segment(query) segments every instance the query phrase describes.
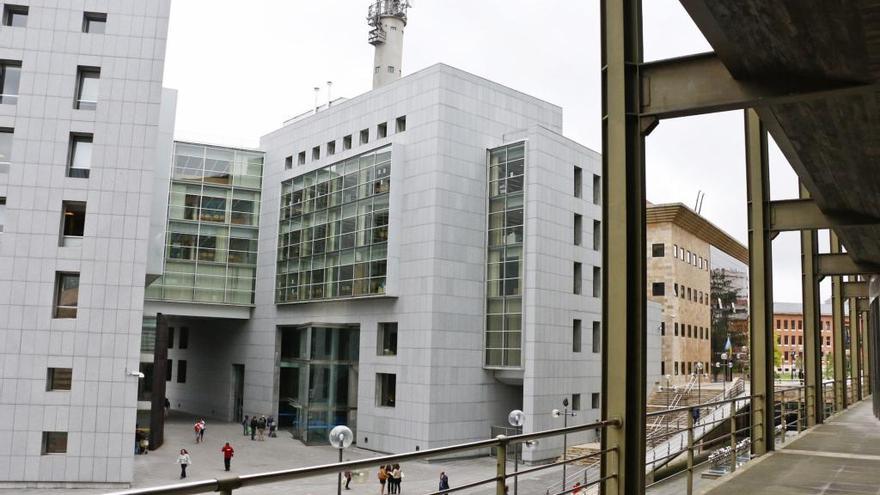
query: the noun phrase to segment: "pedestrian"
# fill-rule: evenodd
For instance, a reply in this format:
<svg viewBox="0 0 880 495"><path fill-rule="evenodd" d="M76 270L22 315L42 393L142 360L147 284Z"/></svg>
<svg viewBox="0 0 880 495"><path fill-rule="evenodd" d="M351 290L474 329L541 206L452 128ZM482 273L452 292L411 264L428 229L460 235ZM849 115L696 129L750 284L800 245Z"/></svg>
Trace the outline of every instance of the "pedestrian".
<svg viewBox="0 0 880 495"><path fill-rule="evenodd" d="M144 454L148 454L149 448L149 442L148 437L145 433L141 438L140 443L141 453Z"/></svg>
<svg viewBox="0 0 880 495"><path fill-rule="evenodd" d="M440 475L439 486L439 490L441 491L450 489L450 487L448 477L445 472L441 472Z"/></svg>
<svg viewBox="0 0 880 495"><path fill-rule="evenodd" d="M388 474L384 465L379 468L378 474L378 478L380 485L380 495L385 495L385 490Z"/></svg>
<svg viewBox="0 0 880 495"><path fill-rule="evenodd" d="M399 464L394 464L392 467L392 473L391 478L392 486L391 484L392 491L391 493L397 494L401 494L400 487L400 483L402 476Z"/></svg>
<svg viewBox="0 0 880 495"><path fill-rule="evenodd" d="M200 421L200 423L201 427L199 431L199 442L203 442L204 440L204 436L206 429L206 422L204 418L203 417Z"/></svg>
<svg viewBox="0 0 880 495"><path fill-rule="evenodd" d="M164 400L164 415L167 419L170 410L171 404L167 396Z"/></svg>
<svg viewBox="0 0 880 495"><path fill-rule="evenodd" d="M255 438L258 422L256 415L255 415L251 417L250 424L250 436L252 441L256 439Z"/></svg>
<svg viewBox="0 0 880 495"><path fill-rule="evenodd" d="M246 436L248 435L248 430L249 416L245 414L244 418L241 423L243 428L243 435Z"/></svg>
<svg viewBox="0 0 880 495"><path fill-rule="evenodd" d="M234 454L234 450L230 443L226 442L224 446L220 449L223 454L225 471L230 471L231 460Z"/></svg>
<svg viewBox="0 0 880 495"><path fill-rule="evenodd" d="M277 436L275 432L276 430L275 420L273 416L270 415L267 420L268 434L269 438L274 438Z"/></svg>
<svg viewBox="0 0 880 495"><path fill-rule="evenodd" d="M259 441L263 441L264 439L265 430L266 426L266 418L265 416L261 416L260 420L259 418L257 429L258 427L258 437Z"/></svg>
<svg viewBox="0 0 880 495"><path fill-rule="evenodd" d="M352 473L349 469L343 473L343 475L345 479L345 484L344 489L346 490L350 490L349 486L351 482L352 478Z"/></svg>
<svg viewBox="0 0 880 495"><path fill-rule="evenodd" d="M190 455L186 449L181 449L176 461L181 467L180 479L187 478L186 471L187 466L191 463Z"/></svg>
<svg viewBox="0 0 880 495"><path fill-rule="evenodd" d="M581 486L580 482L576 482L571 493L576 495L581 493Z"/></svg>
<svg viewBox="0 0 880 495"><path fill-rule="evenodd" d="M197 421L193 426L195 434L195 443L199 443L200 441L200 435L202 427L201 422Z"/></svg>

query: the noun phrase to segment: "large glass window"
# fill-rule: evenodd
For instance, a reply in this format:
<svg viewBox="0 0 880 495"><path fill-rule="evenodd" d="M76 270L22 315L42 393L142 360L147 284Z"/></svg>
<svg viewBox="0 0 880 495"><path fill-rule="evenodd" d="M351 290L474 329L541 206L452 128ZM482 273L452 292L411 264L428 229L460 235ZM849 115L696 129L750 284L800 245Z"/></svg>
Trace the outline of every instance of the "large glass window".
<svg viewBox="0 0 880 495"><path fill-rule="evenodd" d="M486 367L521 367L523 243L524 237L524 216L523 191L525 160L525 146L522 142L491 150L489 158L489 188L487 278L487 308L485 337Z"/></svg>
<svg viewBox="0 0 880 495"><path fill-rule="evenodd" d="M385 293L387 270L387 248L389 221L389 200L391 165L391 150L387 147L310 172L284 182L282 188L277 264L276 302L283 303L314 300L381 295Z"/></svg>
<svg viewBox="0 0 880 495"><path fill-rule="evenodd" d="M21 63L13 61L0 62L0 103L5 104L16 104L19 96L19 88L21 72Z"/></svg>

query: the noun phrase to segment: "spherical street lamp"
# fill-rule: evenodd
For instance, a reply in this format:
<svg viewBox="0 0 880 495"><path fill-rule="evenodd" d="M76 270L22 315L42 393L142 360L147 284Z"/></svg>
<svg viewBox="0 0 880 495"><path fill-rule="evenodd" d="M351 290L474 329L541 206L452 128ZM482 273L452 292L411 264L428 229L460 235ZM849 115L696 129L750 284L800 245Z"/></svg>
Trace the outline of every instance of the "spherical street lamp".
<svg viewBox="0 0 880 495"><path fill-rule="evenodd" d="M339 451L339 462L343 462L343 450L349 447L353 441L353 433L350 428L344 425L337 425L329 432L329 441L331 445ZM337 494L341 495L342 489L342 473L341 470L338 474L338 487Z"/></svg>
<svg viewBox="0 0 880 495"><path fill-rule="evenodd" d="M510 425L517 428L521 428L524 424L525 420L525 415L523 411L516 409L510 412L508 416L508 421ZM517 495L518 491L518 455L520 444L514 444L514 487L514 495Z"/></svg>

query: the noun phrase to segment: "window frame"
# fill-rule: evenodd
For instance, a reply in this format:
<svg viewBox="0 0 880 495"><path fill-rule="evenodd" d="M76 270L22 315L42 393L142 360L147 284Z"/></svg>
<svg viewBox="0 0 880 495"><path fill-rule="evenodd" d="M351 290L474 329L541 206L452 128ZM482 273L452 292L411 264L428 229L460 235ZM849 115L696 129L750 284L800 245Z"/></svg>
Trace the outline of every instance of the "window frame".
<svg viewBox="0 0 880 495"><path fill-rule="evenodd" d="M176 380L177 383L186 383L187 369L187 361L185 360L179 359L178 362Z"/></svg>
<svg viewBox="0 0 880 495"><path fill-rule="evenodd" d="M573 270L572 274L573 280L573 294L578 295L582 295L583 276L583 272L582 268L583 264L580 262L573 262Z"/></svg>
<svg viewBox="0 0 880 495"><path fill-rule="evenodd" d="M61 228L59 243L60 246L65 247L76 246L80 245L84 235L87 212L87 203L82 201L62 201L62 215L60 228ZM81 213L81 227L82 231L80 235L68 234L68 220L72 217L78 216L77 213Z"/></svg>
<svg viewBox="0 0 880 495"><path fill-rule="evenodd" d="M41 455L51 455L66 454L68 445L68 432L60 431L42 431L41 450ZM55 445L51 437L58 434L57 442L63 442L62 450L56 450L54 449L50 451L50 446Z"/></svg>
<svg viewBox="0 0 880 495"><path fill-rule="evenodd" d="M6 219L8 215L7 197L3 196L0 196L0 234L4 233Z"/></svg>
<svg viewBox="0 0 880 495"><path fill-rule="evenodd" d="M377 322L377 356L386 357L392 357L397 356L399 343L398 322Z"/></svg>
<svg viewBox="0 0 880 495"><path fill-rule="evenodd" d="M70 391L72 387L72 368L48 367L47 370L46 392L61 391ZM58 386L58 378L56 378L56 372L66 370L67 375L67 385L65 389L63 386ZM64 381L62 376L60 381Z"/></svg>
<svg viewBox="0 0 880 495"><path fill-rule="evenodd" d="M375 404L377 408L396 408L396 374L392 373L376 373L376 397ZM387 400L389 396L388 391L388 385L390 385L391 394L390 395L390 400Z"/></svg>
<svg viewBox="0 0 880 495"><path fill-rule="evenodd" d="M16 105L20 95L20 89L22 62L14 60L5 60L0 60L0 104ZM18 79L16 83L15 93L6 93L7 73L9 67L14 67L18 69Z"/></svg>
<svg viewBox="0 0 880 495"><path fill-rule="evenodd" d="M83 110L88 110L92 111L96 110L98 101L98 94L95 95L95 100L84 100L82 94L86 84L86 80L91 79L96 79L98 85L97 92L100 93L101 68L92 66L77 66L77 72L76 87L74 101L74 109Z"/></svg>
<svg viewBox="0 0 880 495"><path fill-rule="evenodd" d="M82 32L92 34L106 34L107 13L95 12L87 12L89 11L83 13L83 21ZM101 30L99 31L93 31L93 25L102 25Z"/></svg>
<svg viewBox="0 0 880 495"><path fill-rule="evenodd" d="M575 198L582 198L583 194L583 168L574 165L573 170L573 194Z"/></svg>
<svg viewBox="0 0 880 495"><path fill-rule="evenodd" d="M592 328L592 340L591 345L592 349L592 353L597 354L601 354L601 342L602 338L601 333L601 322L597 321L593 321Z"/></svg>
<svg viewBox="0 0 880 495"><path fill-rule="evenodd" d="M652 250L652 257L656 258L665 257L665 243L653 243L651 248Z"/></svg>
<svg viewBox="0 0 880 495"><path fill-rule="evenodd" d="M573 244L576 246L582 246L583 240L583 215L574 212L573 221L573 230L574 235Z"/></svg>
<svg viewBox="0 0 880 495"><path fill-rule="evenodd" d="M582 319L573 319L572 326L572 353L581 353L583 348L582 325Z"/></svg>
<svg viewBox="0 0 880 495"><path fill-rule="evenodd" d="M61 271L57 271L55 276L53 310L53 319L76 319L78 314L78 299L80 272ZM63 283L66 277L72 277L75 276L77 280L77 295L75 305L71 306L60 306L60 302L62 294ZM73 315L65 316L59 316L66 313L62 313L63 309L69 312Z"/></svg>
<svg viewBox="0 0 880 495"><path fill-rule="evenodd" d="M29 6L25 5L11 4L4 4L3 11L3 26L12 27L27 27L29 14ZM25 17L24 25L14 25L13 23L15 16L21 16Z"/></svg>
<svg viewBox="0 0 880 495"><path fill-rule="evenodd" d="M406 115L402 115L404 116L397 117L395 121L395 133L401 133L406 132L407 128L407 119Z"/></svg>
<svg viewBox="0 0 880 495"><path fill-rule="evenodd" d="M75 133L71 132L69 138L68 155L66 177L71 178L81 178L86 179L90 178L90 173L94 155L94 134L88 133ZM90 144L88 166L87 168L75 167L77 159L77 152L78 144L86 143Z"/></svg>

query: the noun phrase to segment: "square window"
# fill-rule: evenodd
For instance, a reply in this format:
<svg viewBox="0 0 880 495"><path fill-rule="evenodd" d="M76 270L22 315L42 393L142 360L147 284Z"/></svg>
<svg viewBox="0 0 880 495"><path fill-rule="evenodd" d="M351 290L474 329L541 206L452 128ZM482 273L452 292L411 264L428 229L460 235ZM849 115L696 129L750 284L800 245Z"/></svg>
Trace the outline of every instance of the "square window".
<svg viewBox="0 0 880 495"><path fill-rule="evenodd" d="M6 223L7 209L7 201L5 197L0 197L0 233L4 232L4 227Z"/></svg>
<svg viewBox="0 0 880 495"><path fill-rule="evenodd" d="M166 382L170 382L172 380L173 374L173 360L171 359L167 359L166 366Z"/></svg>
<svg viewBox="0 0 880 495"><path fill-rule="evenodd" d="M179 335L178 348L181 349L188 349L188 337L189 331L188 327L180 327Z"/></svg>
<svg viewBox="0 0 880 495"><path fill-rule="evenodd" d="M601 353L601 325L599 321L593 321L592 328L592 353Z"/></svg>
<svg viewBox="0 0 880 495"><path fill-rule="evenodd" d="M600 176L593 174L593 202L596 206L601 204L601 197L602 191L601 180Z"/></svg>
<svg viewBox="0 0 880 495"><path fill-rule="evenodd" d="M72 368L48 368L47 373L47 380L46 391L67 391L71 390L72 376Z"/></svg>
<svg viewBox="0 0 880 495"><path fill-rule="evenodd" d="M292 169L293 165L293 156L291 155L292 156L287 156L285 159L285 169L289 170Z"/></svg>
<svg viewBox="0 0 880 495"><path fill-rule="evenodd" d="M100 68L94 67L87 67L79 66L78 70L76 94L74 104L74 109L91 110L95 110L98 98L100 77Z"/></svg>
<svg viewBox="0 0 880 495"><path fill-rule="evenodd" d="M401 116L396 119L396 133L401 133L406 131L407 122L406 121L406 116Z"/></svg>
<svg viewBox="0 0 880 495"><path fill-rule="evenodd" d="M665 283L661 282L656 282L652 284L652 295L655 296L665 296Z"/></svg>
<svg viewBox="0 0 880 495"><path fill-rule="evenodd" d="M582 245L582 236L583 226L582 224L583 216L579 214L574 214L574 245L578 246Z"/></svg>
<svg viewBox="0 0 880 495"><path fill-rule="evenodd" d="M578 262L574 262L573 267L573 294L582 294L582 263Z"/></svg>
<svg viewBox="0 0 880 495"><path fill-rule="evenodd" d="M79 273L63 272L57 272L55 284L55 298L53 316L55 318L76 318L77 314L79 279Z"/></svg>
<svg viewBox="0 0 880 495"><path fill-rule="evenodd" d="M21 62L17 61L0 61L0 104L16 104L19 96L19 89L21 73Z"/></svg>
<svg viewBox="0 0 880 495"><path fill-rule="evenodd" d="M395 322L390 322L388 323L378 323L378 342L377 355L382 356L397 356L397 350L398 324Z"/></svg>
<svg viewBox="0 0 880 495"><path fill-rule="evenodd" d="M377 139L381 139L387 137L387 123L380 123L377 127Z"/></svg>
<svg viewBox="0 0 880 495"><path fill-rule="evenodd" d="M301 151L303 152L299 152L297 161L298 165L304 165L306 162L306 151Z"/></svg>
<svg viewBox="0 0 880 495"><path fill-rule="evenodd" d="M664 257L665 255L665 245L661 243L655 243L653 244L652 245L652 257Z"/></svg>
<svg viewBox="0 0 880 495"><path fill-rule="evenodd" d="M186 383L187 360L178 360L177 379L177 383Z"/></svg>
<svg viewBox="0 0 880 495"><path fill-rule="evenodd" d="M5 4L3 12L3 23L5 26L20 27L26 27L29 10L29 6L24 6Z"/></svg>
<svg viewBox="0 0 880 495"><path fill-rule="evenodd" d="M376 375L376 394L377 406L384 407L395 407L396 397L396 374L378 373Z"/></svg>
<svg viewBox="0 0 880 495"><path fill-rule="evenodd" d="M93 151L93 134L85 134L71 133L70 139L67 176L73 178L89 178Z"/></svg>
<svg viewBox="0 0 880 495"><path fill-rule="evenodd" d="M598 409L601 407L600 398L600 394L598 393L592 393L591 396L591 408L594 409Z"/></svg>
<svg viewBox="0 0 880 495"><path fill-rule="evenodd" d="M572 327L572 352L578 353L581 352L582 346L582 321L579 319L574 319Z"/></svg>
<svg viewBox="0 0 880 495"><path fill-rule="evenodd" d="M352 135L347 135L343 137L343 150L350 150L352 147Z"/></svg>
<svg viewBox="0 0 880 495"><path fill-rule="evenodd" d="M105 33L107 18L107 13L85 12L83 22L83 33L101 34Z"/></svg>
<svg viewBox="0 0 880 495"><path fill-rule="evenodd" d="M56 454L64 454L67 450L67 442L68 432L43 431L42 436L41 455Z"/></svg>
<svg viewBox="0 0 880 495"><path fill-rule="evenodd" d="M571 400L572 411L580 411L581 409L581 394L577 393L573 394L572 395L572 402Z"/></svg>
<svg viewBox="0 0 880 495"><path fill-rule="evenodd" d="M335 141L331 141L326 144L326 153L328 156L333 155L336 153L336 143Z"/></svg>
<svg viewBox="0 0 880 495"><path fill-rule="evenodd" d="M601 221L597 220L593 220L593 250L598 252L601 248L602 242L602 228Z"/></svg>
<svg viewBox="0 0 880 495"><path fill-rule="evenodd" d="M314 146L312 150L312 161L315 161L320 160L321 153L320 152L320 146Z"/></svg>
<svg viewBox="0 0 880 495"><path fill-rule="evenodd" d="M70 202L66 201L62 203L62 233L60 241L60 246L80 246L84 234L84 230L86 211L86 203L82 202Z"/></svg>
<svg viewBox="0 0 880 495"><path fill-rule="evenodd" d="M582 198L582 191L583 187L582 183L583 177L582 169L576 166L572 169L574 170L574 179L573 183L574 185L574 189L573 193L576 198Z"/></svg>
<svg viewBox="0 0 880 495"><path fill-rule="evenodd" d="M8 173L12 158L13 139L14 131L10 128L0 128L0 173Z"/></svg>
<svg viewBox="0 0 880 495"><path fill-rule="evenodd" d="M369 141L369 131L368 129L364 129L360 131L359 138L359 144L362 145L367 144Z"/></svg>

